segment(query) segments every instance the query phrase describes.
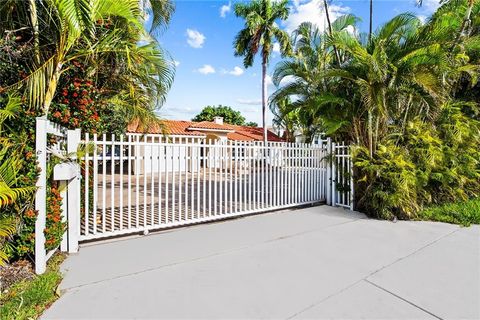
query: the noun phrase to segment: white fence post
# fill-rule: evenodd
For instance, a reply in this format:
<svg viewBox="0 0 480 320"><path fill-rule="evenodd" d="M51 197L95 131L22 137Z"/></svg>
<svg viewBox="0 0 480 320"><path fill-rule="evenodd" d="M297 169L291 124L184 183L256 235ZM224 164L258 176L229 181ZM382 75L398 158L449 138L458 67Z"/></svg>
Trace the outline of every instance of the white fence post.
<svg viewBox="0 0 480 320"><path fill-rule="evenodd" d="M332 186L332 165L333 161L328 160L330 159L334 159L330 157L332 157L332 143L331 138L327 138L326 147L326 158L322 161L326 161L326 182L325 180L326 186L326 204L328 205L332 205L332 190L331 192Z"/></svg>
<svg viewBox="0 0 480 320"><path fill-rule="evenodd" d="M334 141L331 145L332 155L331 153L332 160L331 173L332 171L331 178L331 203L332 207L337 205L337 201L336 197L337 191L336 192L337 186L336 187L337 171L337 165L336 167L337 161L337 149L336 144Z"/></svg>
<svg viewBox="0 0 480 320"><path fill-rule="evenodd" d="M353 155L350 149L349 151L350 153L350 159L349 157L350 164L349 168L350 178L350 210L352 210L352 212L355 208L355 199L354 194L355 196L354 189L354 179L353 175L354 175L353 156Z"/></svg>
<svg viewBox="0 0 480 320"><path fill-rule="evenodd" d="M77 164L78 171L76 176L68 182L67 201L68 215L67 213L68 227L68 252L71 253L78 252L78 245L80 233L80 225L81 187L81 177L79 164ZM76 153L81 139L81 132L80 128L75 130L68 130L67 137L67 154Z"/></svg>
<svg viewBox="0 0 480 320"><path fill-rule="evenodd" d="M38 275L44 273L46 269L46 261L45 238L44 231L46 224L46 181L47 159L47 125L48 121L46 117L36 118L36 153L38 165L40 170L37 182L36 181L35 209L37 212L37 216L35 224L35 271Z"/></svg>

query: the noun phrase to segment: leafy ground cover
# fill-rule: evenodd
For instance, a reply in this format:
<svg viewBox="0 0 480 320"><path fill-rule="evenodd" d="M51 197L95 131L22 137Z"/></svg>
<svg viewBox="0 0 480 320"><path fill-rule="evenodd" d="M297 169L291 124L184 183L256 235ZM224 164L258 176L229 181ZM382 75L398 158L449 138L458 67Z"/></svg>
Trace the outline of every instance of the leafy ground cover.
<svg viewBox="0 0 480 320"><path fill-rule="evenodd" d="M37 319L43 312L47 308L58 298L57 288L62 278L59 268L65 257L63 254L57 254L50 260L45 273L41 275L25 279L13 285L5 291L0 293L0 319L4 320L19 319Z"/></svg>
<svg viewBox="0 0 480 320"><path fill-rule="evenodd" d="M429 220L450 223L459 224L464 226L468 226L471 224L480 224L480 198L476 198L466 201L462 202L450 203L442 205L437 206L433 206L420 211L418 219L422 220Z"/></svg>

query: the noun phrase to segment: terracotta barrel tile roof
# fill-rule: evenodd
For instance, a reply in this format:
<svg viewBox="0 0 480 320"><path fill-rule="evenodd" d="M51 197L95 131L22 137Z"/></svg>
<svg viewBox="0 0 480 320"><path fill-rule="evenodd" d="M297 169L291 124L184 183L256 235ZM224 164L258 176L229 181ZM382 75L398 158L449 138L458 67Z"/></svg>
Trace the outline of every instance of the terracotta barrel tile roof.
<svg viewBox="0 0 480 320"><path fill-rule="evenodd" d="M263 141L263 128L257 127L242 126L226 124L223 125L212 122L205 121L201 122L197 122L177 120L162 120L162 126L158 125L152 126L145 131L138 121L134 121L129 124L127 131L131 133L145 133L156 134L179 135L206 136L206 132L202 132L202 129L211 130L215 130L227 132L227 137L229 140L240 141ZM286 141L271 131L267 131L268 141L280 142Z"/></svg>
<svg viewBox="0 0 480 320"><path fill-rule="evenodd" d="M229 131L233 130L231 125L225 124L219 124L212 122L207 121L204 121L200 122L191 122L190 129L205 129L220 130L224 131L228 130Z"/></svg>
<svg viewBox="0 0 480 320"><path fill-rule="evenodd" d="M162 120L162 126L156 125L151 126L146 130L140 125L138 121L133 121L128 125L127 132L134 133L162 134L173 135L185 135L204 136L205 134L197 131L191 130L186 130L191 126L192 122L191 121L171 120Z"/></svg>

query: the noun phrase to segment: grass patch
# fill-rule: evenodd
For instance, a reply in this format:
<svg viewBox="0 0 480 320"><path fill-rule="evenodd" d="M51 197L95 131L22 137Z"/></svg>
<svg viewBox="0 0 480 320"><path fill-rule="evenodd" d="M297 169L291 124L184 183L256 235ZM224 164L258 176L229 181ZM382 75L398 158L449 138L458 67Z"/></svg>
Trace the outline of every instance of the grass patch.
<svg viewBox="0 0 480 320"><path fill-rule="evenodd" d="M62 278L59 267L65 258L64 254L57 254L51 258L48 264L46 272L29 280L25 280L18 283L9 288L7 293L0 295L0 319L4 320L17 319L37 319L43 312L47 308L58 298L57 288Z"/></svg>
<svg viewBox="0 0 480 320"><path fill-rule="evenodd" d="M450 203L442 205L426 208L419 213L418 220L429 220L457 224L464 226L468 226L471 224L480 224L480 198L476 198L464 202Z"/></svg>

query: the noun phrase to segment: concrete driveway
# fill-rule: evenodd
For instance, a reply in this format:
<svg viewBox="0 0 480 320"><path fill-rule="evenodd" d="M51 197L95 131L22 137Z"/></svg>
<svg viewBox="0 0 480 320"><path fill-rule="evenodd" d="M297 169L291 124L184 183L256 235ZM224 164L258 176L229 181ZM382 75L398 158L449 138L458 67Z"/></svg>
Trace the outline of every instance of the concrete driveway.
<svg viewBox="0 0 480 320"><path fill-rule="evenodd" d="M150 319L191 318L217 319L238 318L251 319L264 318L287 319L317 318L340 319L480 319L480 226L461 228L448 224L424 222L391 222L366 219L362 214L324 206L247 217L235 220L191 227L140 237L82 247L79 254L70 256L63 265L66 272L61 288L64 292L60 299L45 312L43 319Z"/></svg>

